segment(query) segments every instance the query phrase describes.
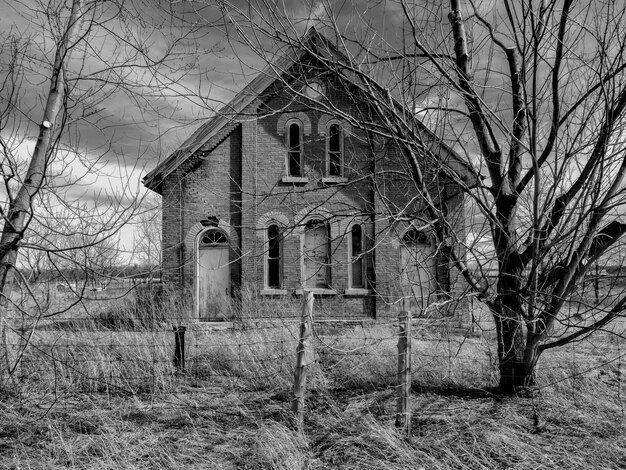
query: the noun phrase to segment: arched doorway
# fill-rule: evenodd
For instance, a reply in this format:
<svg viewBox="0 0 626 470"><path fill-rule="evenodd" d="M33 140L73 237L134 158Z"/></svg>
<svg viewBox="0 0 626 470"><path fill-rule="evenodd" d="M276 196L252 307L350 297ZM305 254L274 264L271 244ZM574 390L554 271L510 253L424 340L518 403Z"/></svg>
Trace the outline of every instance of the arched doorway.
<svg viewBox="0 0 626 470"><path fill-rule="evenodd" d="M229 240L226 234L218 229L209 229L199 234L197 246L196 291L196 306L199 320L221 320L227 318L230 306L230 273Z"/></svg>
<svg viewBox="0 0 626 470"><path fill-rule="evenodd" d="M430 297L435 291L436 286L435 269L435 257L432 245L426 233L413 228L411 228L404 233L400 247L401 269L401 278L402 292L405 299L407 308L417 309L416 315L428 306Z"/></svg>

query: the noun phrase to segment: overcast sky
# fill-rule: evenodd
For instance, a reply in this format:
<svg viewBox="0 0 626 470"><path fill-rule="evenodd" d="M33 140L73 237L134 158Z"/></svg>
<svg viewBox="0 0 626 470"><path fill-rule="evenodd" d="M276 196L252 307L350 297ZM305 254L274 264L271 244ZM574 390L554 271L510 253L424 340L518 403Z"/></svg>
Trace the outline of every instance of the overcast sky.
<svg viewBox="0 0 626 470"><path fill-rule="evenodd" d="M181 144L218 106L227 101L265 66L255 53L238 43L235 35L227 36L221 12L209 2L172 2L153 0L125 0L128 17L132 12L141 16L142 24L135 18L124 17L121 23L113 10L100 9L95 19L98 23L89 36L86 47L73 51L72 75L90 75L105 68L105 64L121 64L133 51L116 36L125 34L136 44L142 43L151 59L163 59L167 47L173 47L171 57L158 70L160 77L141 76L141 71L119 78L132 83L132 88L125 87L100 89L97 81L84 80L78 84L82 94L93 100L109 94L94 104L95 113L82 121L73 134L63 135L64 145L97 165L90 169L94 177L85 179L75 193L90 198L90 192L83 187L109 189L118 177L138 179ZM53 37L59 29L54 13L60 3L72 4L69 0L26 0L14 1L2 0L0 22L4 45L0 51L3 79L10 61L9 38L22 49L28 46L27 59L21 64L25 69L20 85L16 121L1 130L5 140L13 133L13 139L27 138L18 151L26 158L34 146L49 85L49 63L53 61L55 43ZM367 14L370 8L380 9L380 27L392 29L400 12L396 3L364 1L356 2L327 2L340 20L346 22L356 14ZM286 1L284 5L295 24L295 31L303 32L319 17L326 15L322 2ZM172 78L162 96L154 96L154 84L161 83ZM72 114L81 115L86 111L80 102L75 104ZM203 26L190 33L192 21ZM232 2L237 7L247 8L248 2ZM266 48L270 51L273 45L265 41ZM10 88L4 87L0 93L7 93ZM74 168L74 178L81 170ZM67 9L60 14L67 18ZM107 80L118 78L108 75ZM69 166L76 166L78 159Z"/></svg>
<svg viewBox="0 0 626 470"><path fill-rule="evenodd" d="M226 27L222 12L211 2L152 0L116 0L125 6L122 16L114 7L116 2L108 2L88 19L95 23L86 40L74 51L68 72L71 87L76 87L72 96L80 96L88 100L70 102L71 116L79 118L72 130L62 136L63 158L53 166L58 182L71 185L68 196L83 203L90 201L106 202L105 193L124 192L127 199L146 192L140 179L174 150L219 107L245 86L266 64L256 53L243 45L233 29ZM27 161L34 146L49 86L50 64L54 58L55 40L69 9L59 10L58 5L71 5L71 0L0 0L0 32L3 46L0 50L0 78L7 79L12 50L24 51L20 65L23 72L17 91L13 120L5 121L0 133L7 142L20 142L15 151L16 158ZM331 16L336 19L338 28L359 41L367 43L375 33L397 43L405 17L398 2L381 0L332 0L328 1L286 0L275 3L285 10L293 26L292 34L302 34L311 26ZM229 2L261 23L266 12L250 10L248 1ZM266 39L259 39L263 53L275 51L277 45ZM160 61L158 67L145 68L144 56ZM5 86L0 91L5 102L12 87ZM370 23L370 31L363 28L364 20ZM254 30L247 28L247 34L254 35ZM112 86L118 81L125 86ZM426 17L422 25L430 25Z"/></svg>

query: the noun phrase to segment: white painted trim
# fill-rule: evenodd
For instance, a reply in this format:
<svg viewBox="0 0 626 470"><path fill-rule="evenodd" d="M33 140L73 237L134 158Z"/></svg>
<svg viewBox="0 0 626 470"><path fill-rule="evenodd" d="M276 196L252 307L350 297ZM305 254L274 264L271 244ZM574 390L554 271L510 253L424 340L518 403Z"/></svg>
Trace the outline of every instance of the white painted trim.
<svg viewBox="0 0 626 470"><path fill-rule="evenodd" d="M260 295L263 296L279 296L288 295L288 291L284 289L271 289L265 288L260 291Z"/></svg>
<svg viewBox="0 0 626 470"><path fill-rule="evenodd" d="M333 176L322 177L322 183L325 184L340 184L349 182L348 178L345 177Z"/></svg>
<svg viewBox="0 0 626 470"><path fill-rule="evenodd" d="M305 154L304 137L306 134L302 120L298 118L293 118L286 121L283 128L284 132L285 162L285 178L303 178L304 170L304 152ZM287 129L294 124L298 125L300 145L300 162L299 160L300 171L300 175L290 175L290 163L289 154L291 146L290 137L290 133Z"/></svg>
<svg viewBox="0 0 626 470"><path fill-rule="evenodd" d="M218 226L210 226L206 227L201 224L197 224L193 226L201 225L203 229L196 234L193 244L194 250L194 290L193 307L195 318L199 318L199 270L200 268L199 259L200 241L204 233L210 231L219 231L225 234L228 239L228 244L215 245L222 249L227 248L229 255L228 265L229 269L228 282L228 288L229 296L232 297L232 291L230 271L231 260L230 259L230 251L232 244L232 240L226 231ZM210 246L204 249L211 249Z"/></svg>
<svg viewBox="0 0 626 470"><path fill-rule="evenodd" d="M357 290L367 290L367 256L368 252L366 244L367 236L366 238L367 226L362 220L357 219L352 221L348 226L346 232L348 240L347 239L348 277L348 290L354 291ZM361 226L361 240L362 252L360 256L362 264L362 278L361 280L364 287L353 287L352 266L353 261L352 258L352 228L357 225Z"/></svg>
<svg viewBox="0 0 626 470"><path fill-rule="evenodd" d="M281 226L275 220L271 220L262 231L263 239L263 291L273 291L282 290L283 282L283 270L284 252L283 254L284 241L283 234L279 231L279 276L281 289L278 289L269 287L269 272L268 268L269 254L269 245L268 230L271 225L277 225L280 230ZM281 227L285 228L286 224Z"/></svg>
<svg viewBox="0 0 626 470"><path fill-rule="evenodd" d="M331 119L326 122L323 135L320 131L320 135L326 136L325 141L325 177L322 182L338 182L340 181L331 181L335 178L343 178L344 172L345 151L344 142L345 131L343 123L337 119ZM333 125L339 126L340 132L340 175L330 175L330 135L329 128ZM328 181L324 181L325 178Z"/></svg>
<svg viewBox="0 0 626 470"><path fill-rule="evenodd" d="M308 177L290 176L284 176L280 179L282 183L301 184L306 184L310 181Z"/></svg>
<svg viewBox="0 0 626 470"><path fill-rule="evenodd" d="M345 289L344 294L344 295L349 296L367 296L372 294L372 290L365 288L351 288L349 289Z"/></svg>
<svg viewBox="0 0 626 470"><path fill-rule="evenodd" d="M336 295L338 294L337 290L329 288L306 288L302 289L295 289L294 294L299 296L303 295L305 291L307 292L311 292L315 295L322 296L328 295L329 296Z"/></svg>

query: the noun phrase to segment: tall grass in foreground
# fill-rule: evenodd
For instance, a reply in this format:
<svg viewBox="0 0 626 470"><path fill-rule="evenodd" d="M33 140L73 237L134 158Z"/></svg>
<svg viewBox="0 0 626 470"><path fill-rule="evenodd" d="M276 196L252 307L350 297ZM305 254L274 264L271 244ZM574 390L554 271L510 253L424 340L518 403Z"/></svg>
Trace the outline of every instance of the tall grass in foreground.
<svg viewBox="0 0 626 470"><path fill-rule="evenodd" d="M173 366L174 336L172 325L164 322L141 323L133 313L132 322L89 323L89 328L66 322L36 330L10 392L0 403L4 419L0 434L0 468L59 468L138 469L142 468L283 469L434 469L613 469L626 467L622 352L625 340L608 334L543 355L537 372L541 391L530 399L502 398L490 393L497 383L494 339L425 332L417 323L413 331L412 438L407 438L394 427L397 356L397 327L393 321L331 329L317 325L312 340L315 362L309 367L304 425L300 431L294 427L289 407L299 330L299 307L297 303L264 317L257 308L242 312L239 321L209 331L203 323L187 323L185 372ZM115 316L116 305L110 304L106 318Z"/></svg>
<svg viewBox="0 0 626 470"><path fill-rule="evenodd" d="M166 328L156 331L92 331L44 330L35 332L16 376L18 385L31 392L46 391L135 395L169 393L205 387L238 390L263 390L289 392L292 387L299 327L296 321L272 321L245 328L237 327L214 331L204 329L202 324L190 325L186 335L186 366L184 372L174 368L174 333ZM316 333L312 340L315 362L309 366L307 387L319 393L355 390L392 390L396 383L397 359L397 329L391 323L367 327L351 327L330 334ZM497 383L494 345L482 338L466 338L458 336L423 338L413 337L412 358L413 390L448 389L492 389ZM618 351L609 344L603 349L596 343L593 347L582 345L545 355L538 369L539 385L556 387L564 392L583 390L589 378L600 378L605 382L621 385L623 369Z"/></svg>
<svg viewBox="0 0 626 470"><path fill-rule="evenodd" d="M133 297L102 304L87 317L50 320L34 331L12 385L30 391L46 391L138 395L166 393L221 387L237 390L268 390L288 393L292 386L299 330L300 301L284 302L279 309L276 302L266 304L244 297L239 308L239 319L218 329L208 329L206 324L184 320L187 306L171 301L167 302L148 286ZM353 390L393 389L396 383L398 328L394 319L367 324L335 325L332 329L316 323L311 341L315 362L309 366L307 387L317 393ZM496 343L491 337L466 337L441 330L435 333L416 323L412 331L412 377L414 390L443 389L491 389L497 382ZM602 374L603 379L621 384L620 348L624 346L623 338L607 334L592 343L580 343L544 355L539 365L538 376L540 385L577 389L585 386L585 378ZM174 335L172 326L187 321L185 370L174 368Z"/></svg>

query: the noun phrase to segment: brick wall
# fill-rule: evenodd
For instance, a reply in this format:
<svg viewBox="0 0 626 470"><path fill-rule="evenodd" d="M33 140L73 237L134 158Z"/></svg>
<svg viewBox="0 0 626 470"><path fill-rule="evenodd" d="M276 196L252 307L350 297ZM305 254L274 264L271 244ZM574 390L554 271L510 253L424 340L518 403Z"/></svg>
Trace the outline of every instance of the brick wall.
<svg viewBox="0 0 626 470"><path fill-rule="evenodd" d="M163 282L174 286L186 295L192 293L195 272L194 257L194 240L197 230L202 222L214 216L223 223L219 225L231 227L232 233L227 233L234 242L241 239L241 135L241 130L238 126L214 149L210 152L199 151L196 157L187 162L165 178L162 184L163 208L162 216ZM241 285L240 247L238 243L231 243L230 257L233 262L231 268L231 285L236 288Z"/></svg>
<svg viewBox="0 0 626 470"><path fill-rule="evenodd" d="M331 287L338 294L324 298L324 306L338 315L395 315L398 309L392 304L399 298L398 279L400 264L399 233L395 219L389 217L390 212L408 217L422 214L423 201L415 197L417 192L409 167L397 148L387 142L375 143L365 132L351 127L344 135L344 182L326 183L326 140L323 113L314 110L287 89L266 99L257 100L245 110L239 126L224 137L214 148L202 150L163 181L163 280L188 293L193 291L194 267L193 244L189 242L189 233L208 217L216 217L230 228L231 246L231 284L235 289L243 285L255 295L264 289L265 249L265 231L271 222L283 225L282 254L282 289L290 296L302 287L301 262L302 222L310 218L324 218L331 226ZM368 287L377 297L365 295L343 295L348 286L349 259L348 244L350 223L356 215L365 223ZM311 129L303 139L305 181L284 182L283 177L287 175L284 128L278 122L285 113L306 118ZM356 109L350 96L335 89L333 83L326 83L327 95L338 108L350 113L363 112ZM431 170L426 176L430 184L441 185ZM450 202L456 211L462 202L458 197ZM454 219L463 230L463 216ZM457 277L451 274L452 283ZM440 263L439 270L446 268Z"/></svg>

